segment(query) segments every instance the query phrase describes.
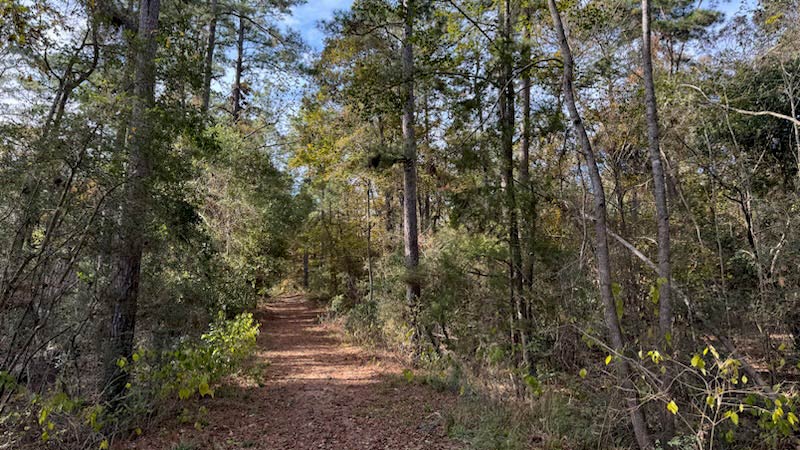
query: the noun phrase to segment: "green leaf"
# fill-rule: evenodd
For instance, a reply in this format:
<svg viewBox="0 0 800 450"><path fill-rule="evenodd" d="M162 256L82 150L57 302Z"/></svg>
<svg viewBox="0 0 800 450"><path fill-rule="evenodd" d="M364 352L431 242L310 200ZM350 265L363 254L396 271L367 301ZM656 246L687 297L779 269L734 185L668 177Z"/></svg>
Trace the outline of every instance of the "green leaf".
<svg viewBox="0 0 800 450"><path fill-rule="evenodd" d="M581 368L583 369L580 369L579 374L580 378L586 378L587 374L587 370L585 368Z"/></svg>
<svg viewBox="0 0 800 450"><path fill-rule="evenodd" d="M191 396L192 392L189 388L181 388L179 391L179 399L183 400L187 399Z"/></svg>
<svg viewBox="0 0 800 450"><path fill-rule="evenodd" d="M619 297L621 293L622 289L621 285L615 282L611 284L612 294L615 299Z"/></svg>
<svg viewBox="0 0 800 450"><path fill-rule="evenodd" d="M209 386L207 382L201 382L198 388L198 391L201 396L213 396L213 391Z"/></svg>
<svg viewBox="0 0 800 450"><path fill-rule="evenodd" d="M733 430L728 430L724 435L725 441L728 443L732 443L734 440L734 434Z"/></svg>
<svg viewBox="0 0 800 450"><path fill-rule="evenodd" d="M691 363L692 367L694 367L702 371L702 372L705 376L705 367L706 365L704 359L699 355L695 354L691 359Z"/></svg>

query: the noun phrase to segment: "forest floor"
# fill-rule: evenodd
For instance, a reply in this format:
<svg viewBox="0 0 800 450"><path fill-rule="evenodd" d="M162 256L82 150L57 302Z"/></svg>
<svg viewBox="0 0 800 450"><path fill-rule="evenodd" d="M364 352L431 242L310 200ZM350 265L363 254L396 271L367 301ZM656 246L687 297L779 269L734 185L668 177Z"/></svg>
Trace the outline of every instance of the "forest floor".
<svg viewBox="0 0 800 450"><path fill-rule="evenodd" d="M260 307L256 315L261 324L258 352L247 376L236 377L217 389L214 398L204 398L193 409L205 408L199 419L168 420L122 447L127 449L206 450L254 449L261 450L295 449L300 450L443 449L452 450L464 448L464 444L449 439L444 428L446 412L457 400L453 394L435 391L429 386L408 382L402 377L404 366L391 356L370 351L347 343L340 327L319 320L324 311L299 295L275 298Z"/></svg>

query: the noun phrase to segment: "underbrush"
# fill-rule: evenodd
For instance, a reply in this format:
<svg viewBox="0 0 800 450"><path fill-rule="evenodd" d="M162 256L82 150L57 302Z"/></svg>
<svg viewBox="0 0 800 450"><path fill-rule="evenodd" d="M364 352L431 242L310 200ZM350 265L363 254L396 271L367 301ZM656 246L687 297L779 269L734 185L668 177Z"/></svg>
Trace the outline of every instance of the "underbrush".
<svg viewBox="0 0 800 450"><path fill-rule="evenodd" d="M64 386L44 394L33 394L9 379L0 377L0 387L14 396L11 412L0 417L0 448L31 449L57 448L64 449L107 449L115 439L123 439L137 436L158 417L176 413L181 421L194 421L196 427L204 426L203 418L208 411L191 400L214 395L215 388L223 378L238 372L255 351L259 326L248 312L229 320L221 313L198 340L186 340L170 350L159 352L142 349L135 351L131 359L120 358L116 365L128 372L130 381L126 386L126 394L120 399L117 407L112 409L94 399L78 398L68 395Z"/></svg>
<svg viewBox="0 0 800 450"><path fill-rule="evenodd" d="M593 401L583 390L584 386L565 379L555 380L525 392L522 397L492 397L478 387L460 366L451 362L445 366L439 363L429 364L415 372L406 369L402 376L406 382L424 385L441 392L451 392L459 397L455 406L444 414L444 427L449 436L465 443L473 450L512 450L535 449L547 450L566 449L596 449L601 442L604 449L618 448L615 439L624 434L612 420L598 420L598 418L610 419L613 415L607 405Z"/></svg>

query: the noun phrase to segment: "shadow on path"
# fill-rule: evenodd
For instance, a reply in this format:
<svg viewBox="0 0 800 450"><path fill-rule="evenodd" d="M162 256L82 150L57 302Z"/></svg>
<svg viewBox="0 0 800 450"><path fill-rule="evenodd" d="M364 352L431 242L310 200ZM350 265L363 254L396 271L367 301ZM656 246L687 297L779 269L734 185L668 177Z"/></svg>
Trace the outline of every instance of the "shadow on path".
<svg viewBox="0 0 800 450"><path fill-rule="evenodd" d="M190 424L166 423L161 430L153 430L125 448L175 450L180 442L191 450L276 449L318 450L405 449L459 449L464 447L444 436L442 414L455 400L451 394L437 392L427 387L404 382L400 376L404 367L388 359L377 357L358 347L343 343L340 329L318 322L321 311L301 296L289 296L276 299L260 308L256 315L262 326L255 366L263 371L260 385L245 379L236 379L217 390L215 398L201 401L208 410L205 427L198 431Z"/></svg>

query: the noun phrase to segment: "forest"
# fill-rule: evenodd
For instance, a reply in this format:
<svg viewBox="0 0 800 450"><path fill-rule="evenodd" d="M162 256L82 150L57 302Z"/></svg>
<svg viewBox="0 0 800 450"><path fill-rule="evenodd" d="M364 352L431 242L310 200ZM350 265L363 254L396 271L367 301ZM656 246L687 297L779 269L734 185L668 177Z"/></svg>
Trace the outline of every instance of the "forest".
<svg viewBox="0 0 800 450"><path fill-rule="evenodd" d="M101 449L228 450L241 449L736 449L800 449L800 168L800 1L790 0L0 0L0 449ZM330 9L312 26L298 19L300 11Z"/></svg>

